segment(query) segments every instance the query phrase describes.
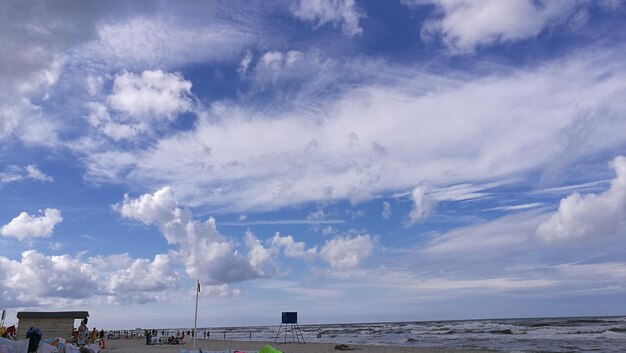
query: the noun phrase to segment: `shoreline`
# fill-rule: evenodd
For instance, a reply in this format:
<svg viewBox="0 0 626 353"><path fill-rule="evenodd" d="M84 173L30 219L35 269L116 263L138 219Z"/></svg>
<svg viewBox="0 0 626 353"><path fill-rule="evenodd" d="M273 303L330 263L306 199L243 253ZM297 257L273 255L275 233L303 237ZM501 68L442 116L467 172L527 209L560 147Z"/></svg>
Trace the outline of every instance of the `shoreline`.
<svg viewBox="0 0 626 353"><path fill-rule="evenodd" d="M278 343L263 341L248 341L201 339L196 339L196 349L201 349L204 351L233 351L237 350L244 351L259 351L266 343L280 351L287 353L326 353L341 352L341 350L335 350L335 343ZM145 339L120 339L118 340L107 340L105 349L100 351L104 353L167 353L178 353L180 348L189 350L193 348L192 340L185 340L184 344L178 345L145 345ZM470 349L428 348L385 345L351 345L348 346L353 350L359 351L359 353L478 353L502 353L502 351Z"/></svg>

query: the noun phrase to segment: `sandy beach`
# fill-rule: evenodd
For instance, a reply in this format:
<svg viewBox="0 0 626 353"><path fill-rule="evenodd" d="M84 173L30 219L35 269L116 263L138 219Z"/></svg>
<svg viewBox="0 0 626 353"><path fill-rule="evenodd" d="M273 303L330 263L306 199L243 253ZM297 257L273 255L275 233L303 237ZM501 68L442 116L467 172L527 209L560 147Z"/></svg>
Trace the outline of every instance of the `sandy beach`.
<svg viewBox="0 0 626 353"><path fill-rule="evenodd" d="M320 353L343 352L335 349L335 344L325 343L305 343L301 344L297 343L281 343L250 341L206 340L196 340L196 347L206 351L241 350L258 351L263 345L268 344L281 351L287 353ZM188 349L192 349L192 342L188 341L182 345L146 345L145 340L133 339L124 339L120 340L110 340L106 342L106 348L100 352L109 353L178 353L180 348ZM480 352L485 353L498 351L466 349L417 348L413 347L366 345L350 345L349 347L360 353L472 353Z"/></svg>

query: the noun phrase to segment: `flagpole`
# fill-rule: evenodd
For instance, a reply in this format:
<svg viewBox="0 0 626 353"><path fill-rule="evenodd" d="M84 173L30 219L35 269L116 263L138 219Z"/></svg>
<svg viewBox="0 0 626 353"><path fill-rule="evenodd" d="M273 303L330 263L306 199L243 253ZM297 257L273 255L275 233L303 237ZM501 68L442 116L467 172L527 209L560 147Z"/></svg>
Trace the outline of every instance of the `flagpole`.
<svg viewBox="0 0 626 353"><path fill-rule="evenodd" d="M195 312L194 328L193 333L193 347L194 351L196 347L196 343L197 329L196 331L197 325L198 305L199 294L200 290L200 286L199 279L197 281L196 299Z"/></svg>

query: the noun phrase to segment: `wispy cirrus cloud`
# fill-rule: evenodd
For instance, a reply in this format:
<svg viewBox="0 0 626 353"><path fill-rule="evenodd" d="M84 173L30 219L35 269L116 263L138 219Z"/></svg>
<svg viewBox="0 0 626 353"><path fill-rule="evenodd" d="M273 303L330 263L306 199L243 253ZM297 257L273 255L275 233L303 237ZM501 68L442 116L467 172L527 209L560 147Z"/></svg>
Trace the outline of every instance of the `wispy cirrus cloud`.
<svg viewBox="0 0 626 353"><path fill-rule="evenodd" d="M122 154L112 151L95 151L88 160L89 175L113 182L141 180L143 185L169 185L189 204L209 204L234 210L271 209L313 201L347 199L353 202L371 199L375 194L411 190L419 180L429 180L435 186L482 182L542 168L559 156L569 155L568 160L622 143L624 137L616 133L626 126L626 122L621 118L624 108L616 103L622 95L621 83L626 77L625 68L613 60L622 52L618 49L594 54L584 53L531 69L522 69L503 74L456 81L443 88L422 76L415 77L414 85L424 86L424 90L409 89L402 84L380 86L365 84L318 103L324 114L313 120L302 118L301 111L291 105L282 110L263 111L236 104L214 104L209 111L201 112L194 129L162 138L148 150L125 150ZM587 127L584 149L569 143L569 139L578 139L577 129ZM252 140L255 144L241 145L232 142ZM476 106L475 101L486 102Z"/></svg>
<svg viewBox="0 0 626 353"><path fill-rule="evenodd" d="M185 64L206 61L223 61L237 56L255 43L263 39L259 36L260 28L249 27L218 19L212 22L192 23L186 22L174 14L168 18L147 16L136 16L125 21L109 22L102 22L95 28L96 38L74 52L77 59L85 60L90 63L104 65L112 69L126 68L134 70L150 67L169 69ZM206 15L211 18L210 10Z"/></svg>
<svg viewBox="0 0 626 353"><path fill-rule="evenodd" d="M317 26L321 26L330 23L336 26L340 26L344 34L350 36L361 34L363 30L360 25L359 20L366 15L357 7L355 0L299 0L291 11L294 16L305 21L313 22Z"/></svg>
<svg viewBox="0 0 626 353"><path fill-rule="evenodd" d="M7 167L4 171L0 172L0 185L15 182L19 182L25 180L33 180L43 182L50 182L54 180L53 178L49 176L44 173L35 165L25 165L27 166L22 167L15 165L11 165Z"/></svg>

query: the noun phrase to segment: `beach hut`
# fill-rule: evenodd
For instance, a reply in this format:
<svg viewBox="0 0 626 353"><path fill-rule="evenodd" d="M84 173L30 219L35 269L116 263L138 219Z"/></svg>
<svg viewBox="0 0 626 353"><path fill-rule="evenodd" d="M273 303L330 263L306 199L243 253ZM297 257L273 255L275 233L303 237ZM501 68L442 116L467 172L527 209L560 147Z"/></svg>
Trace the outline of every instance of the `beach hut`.
<svg viewBox="0 0 626 353"><path fill-rule="evenodd" d="M60 312L18 312L17 315L18 320L17 339L24 339L27 331L30 327L38 327L42 332L44 338L58 338L56 337L68 338L72 336L72 333L75 327L75 320L81 320L90 316L87 311L62 311Z"/></svg>

